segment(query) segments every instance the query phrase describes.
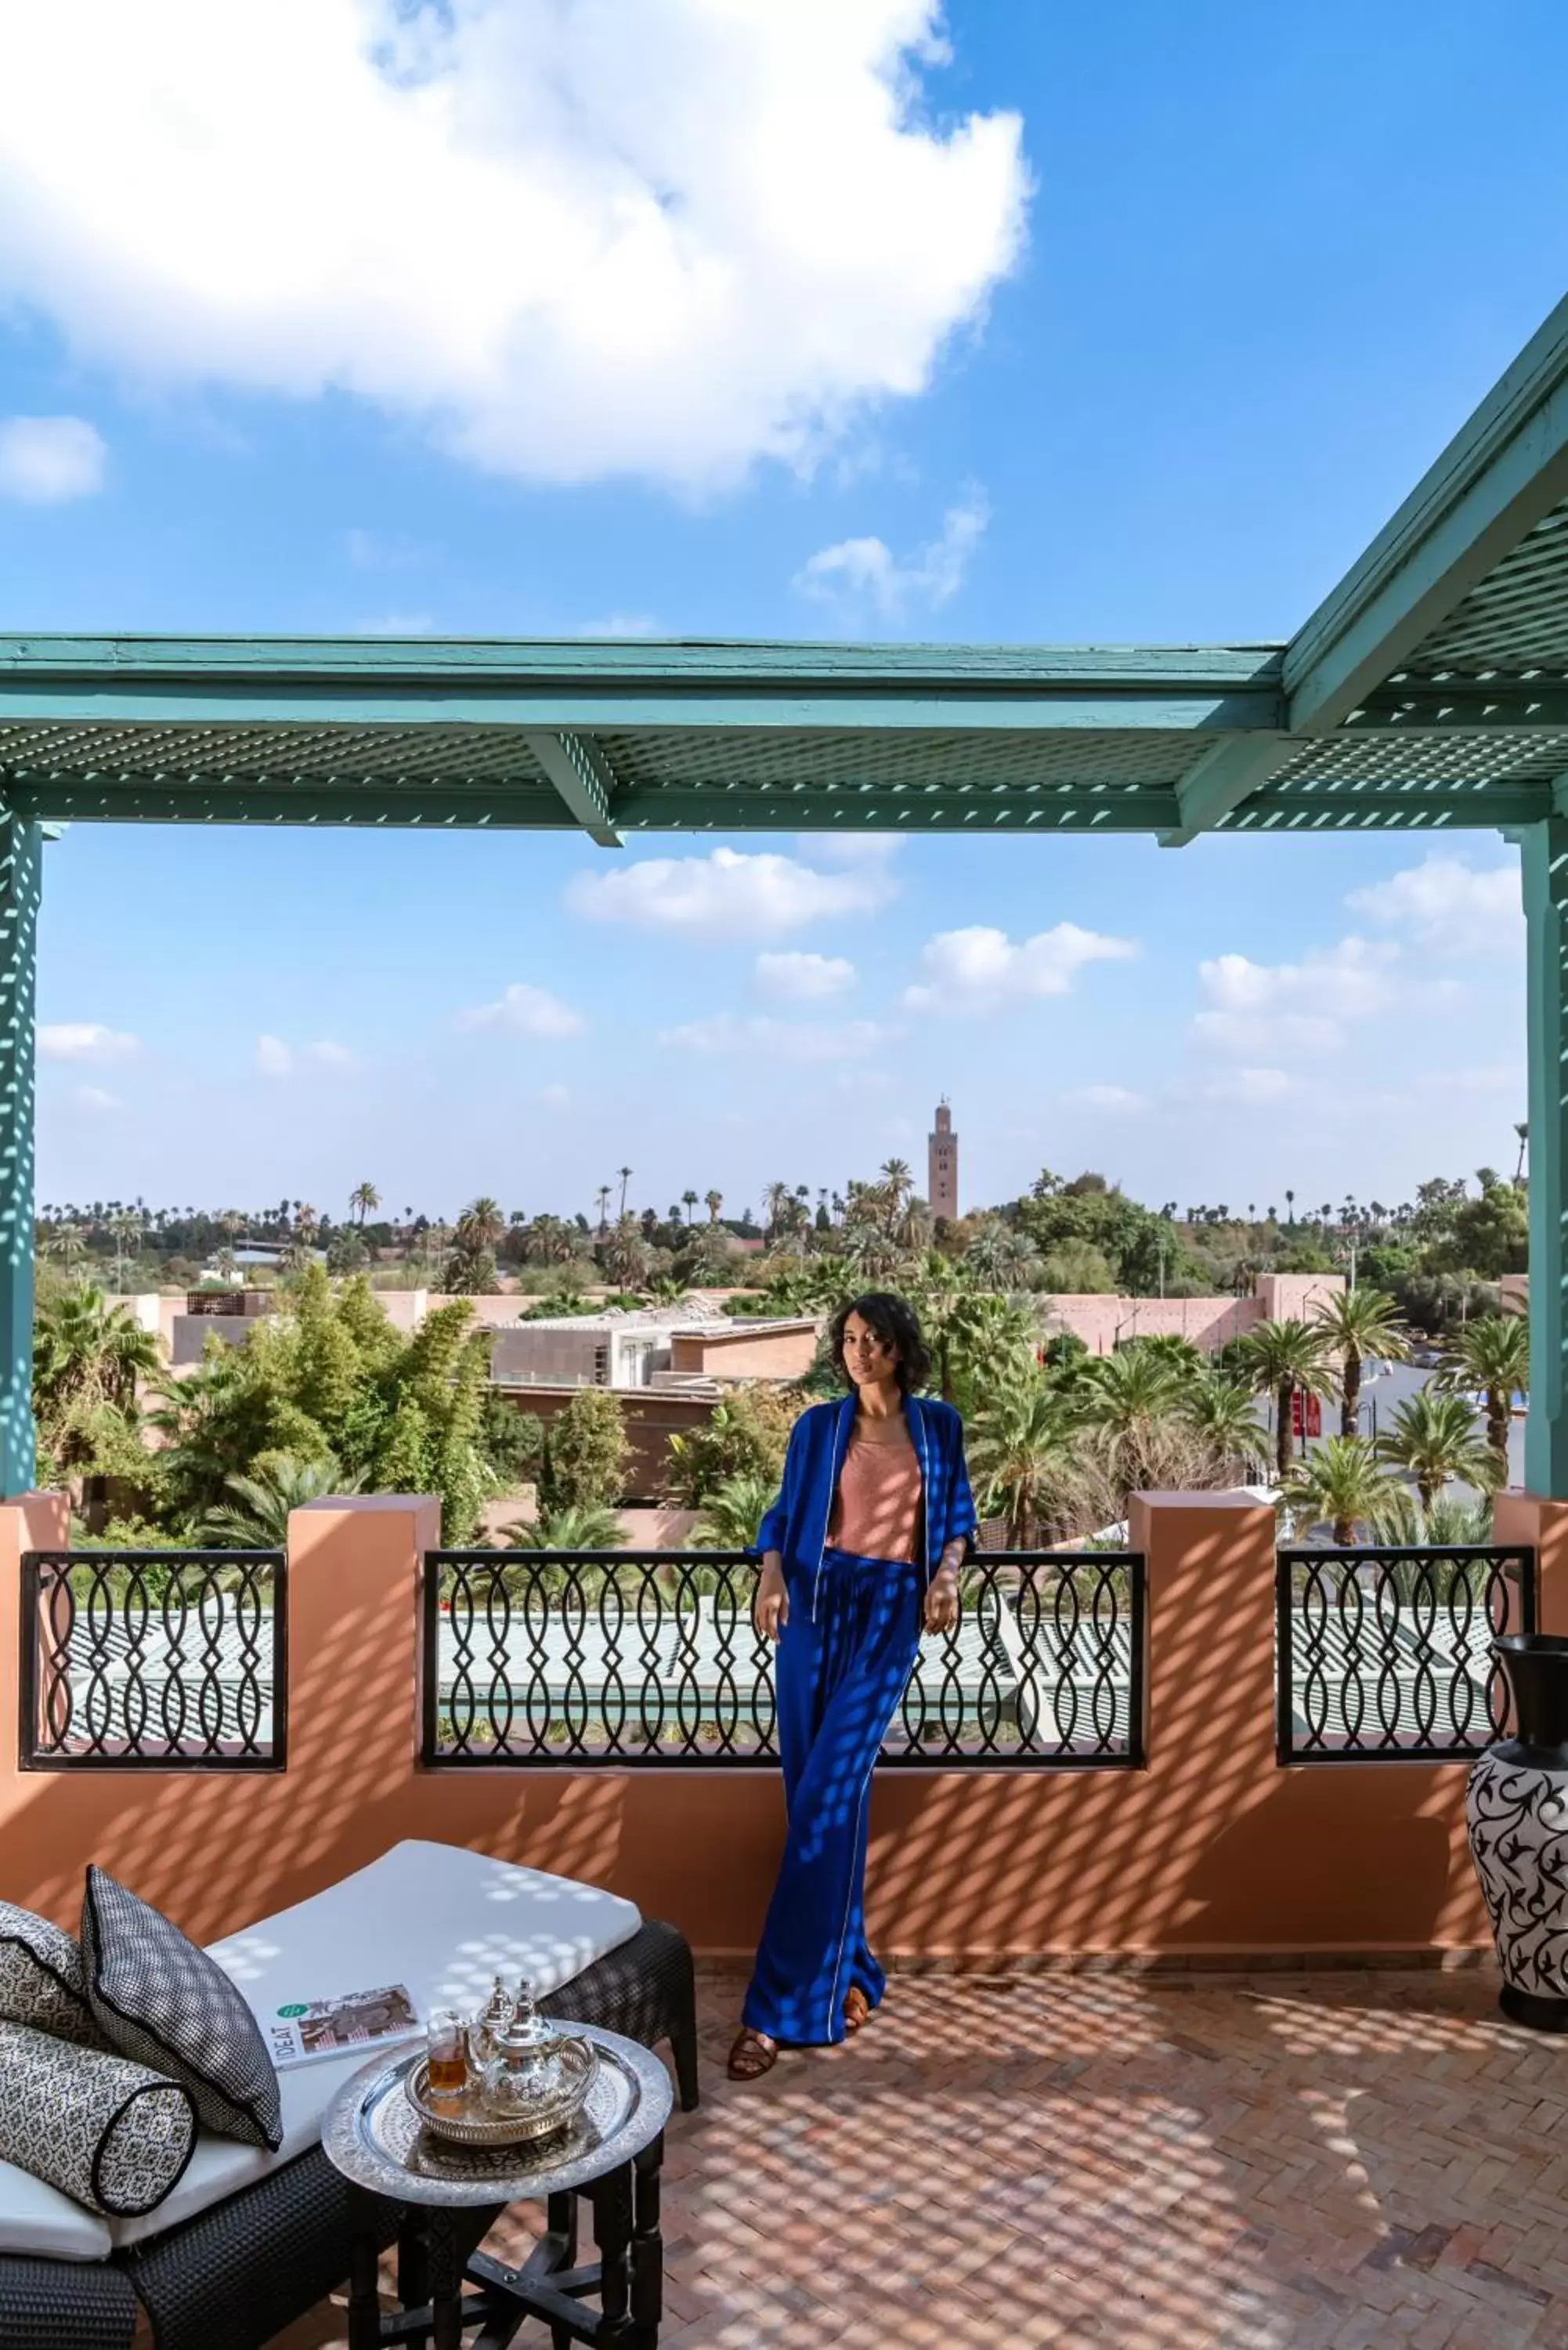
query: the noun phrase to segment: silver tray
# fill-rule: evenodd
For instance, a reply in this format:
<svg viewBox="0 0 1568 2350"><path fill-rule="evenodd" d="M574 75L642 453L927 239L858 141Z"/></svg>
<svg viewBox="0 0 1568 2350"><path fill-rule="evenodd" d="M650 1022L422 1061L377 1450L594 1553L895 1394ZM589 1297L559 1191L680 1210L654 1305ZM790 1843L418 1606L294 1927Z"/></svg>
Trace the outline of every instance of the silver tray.
<svg viewBox="0 0 1568 2350"><path fill-rule="evenodd" d="M672 2092L662 2062L639 2044L595 2026L573 2023L572 2033L593 2045L597 2060L581 2110L566 2129L544 2141L493 2147L459 2146L437 2137L422 2125L406 2093L409 2075L427 2060L420 2051L375 2059L340 2088L323 2124L322 2148L339 2173L374 2193L403 2202L471 2207L538 2198L576 2189L629 2160L659 2134L672 2106Z"/></svg>
<svg viewBox="0 0 1568 2350"><path fill-rule="evenodd" d="M554 2052L562 2065L563 2084L552 2096L537 2100L534 2110L526 2114L497 2114L485 2104L477 2079L471 2074L467 2087L453 2102L439 2103L429 2094L429 2059L419 2058L405 2078L405 2095L427 2131L455 2145L471 2147L513 2147L550 2137L571 2126L585 2104L598 2061L588 2043L562 2034Z"/></svg>

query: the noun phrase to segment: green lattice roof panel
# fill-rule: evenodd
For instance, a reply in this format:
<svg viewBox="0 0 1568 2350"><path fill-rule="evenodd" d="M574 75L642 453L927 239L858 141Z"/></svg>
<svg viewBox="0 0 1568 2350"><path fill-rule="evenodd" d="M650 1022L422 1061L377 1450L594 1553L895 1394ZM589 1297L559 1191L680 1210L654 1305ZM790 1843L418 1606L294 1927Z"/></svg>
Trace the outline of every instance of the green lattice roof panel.
<svg viewBox="0 0 1568 2350"><path fill-rule="evenodd" d="M1404 672L1430 676L1451 674L1568 677L1568 499L1552 508L1417 646L1404 663Z"/></svg>

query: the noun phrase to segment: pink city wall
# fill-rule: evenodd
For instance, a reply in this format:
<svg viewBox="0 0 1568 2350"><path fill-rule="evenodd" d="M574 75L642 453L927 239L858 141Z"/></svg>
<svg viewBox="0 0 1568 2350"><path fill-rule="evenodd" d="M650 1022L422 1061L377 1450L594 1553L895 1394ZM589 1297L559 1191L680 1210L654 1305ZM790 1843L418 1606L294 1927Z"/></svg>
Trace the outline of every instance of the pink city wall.
<svg viewBox="0 0 1568 2350"><path fill-rule="evenodd" d="M1252 1295L1241 1298L1212 1297L1152 1299L1096 1295L1053 1295L1042 1299L1052 1329L1077 1336L1097 1356L1137 1337L1174 1334L1204 1351L1213 1351L1246 1334L1265 1319L1312 1319L1319 1304L1345 1290L1343 1275L1267 1274L1257 1277Z"/></svg>

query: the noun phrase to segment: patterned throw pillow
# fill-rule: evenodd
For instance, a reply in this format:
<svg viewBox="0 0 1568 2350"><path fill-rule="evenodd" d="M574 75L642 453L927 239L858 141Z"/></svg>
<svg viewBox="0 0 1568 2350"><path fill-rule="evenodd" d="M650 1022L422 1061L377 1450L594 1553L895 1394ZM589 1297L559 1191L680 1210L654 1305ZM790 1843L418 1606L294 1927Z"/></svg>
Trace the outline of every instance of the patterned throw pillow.
<svg viewBox="0 0 1568 2350"><path fill-rule="evenodd" d="M83 2045L99 2048L106 2045L88 2006L80 1949L73 1938L50 1921L8 1902L0 1901L0 2022L22 2023Z"/></svg>
<svg viewBox="0 0 1568 2350"><path fill-rule="evenodd" d="M76 2046L23 2024L0 2022L0 2156L98 2212L111 2216L136 2216L152 2210L169 2195L182 2175L196 2145L197 2121L193 2099L186 2086L108 2052Z"/></svg>
<svg viewBox="0 0 1568 2350"><path fill-rule="evenodd" d="M89 2006L105 2038L121 2054L186 2084L202 2125L214 2132L275 2151L282 2138L279 2089L275 2072L254 2015L229 1977L167 1918L97 1866L88 1866L82 1918L81 1942Z"/></svg>

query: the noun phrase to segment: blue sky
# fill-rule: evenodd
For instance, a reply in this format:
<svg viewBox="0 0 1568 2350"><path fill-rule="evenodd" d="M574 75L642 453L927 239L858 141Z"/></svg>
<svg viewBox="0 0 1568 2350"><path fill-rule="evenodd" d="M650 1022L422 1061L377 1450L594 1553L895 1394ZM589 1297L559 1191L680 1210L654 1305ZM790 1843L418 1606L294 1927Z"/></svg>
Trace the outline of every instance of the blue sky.
<svg viewBox="0 0 1568 2350"><path fill-rule="evenodd" d="M1487 46L1468 6L1318 5L1310 20L1233 5L951 5L941 55L923 0L758 0L721 16L695 0L459 0L439 11L324 0L212 12L189 0L65 0L12 28L0 99L0 629L903 636L946 639L1251 640L1288 634L1350 561L1563 290L1568 177L1557 118L1568 22L1547 5L1511 5ZM1343 842L908 842L830 864L819 843L642 839L616 859L566 837L468 840L75 829L48 851L40 980L42 1195L340 1201L366 1176L392 1201L451 1210L482 1189L527 1209L578 1207L624 1161L639 1202L716 1184L738 1208L774 1177L826 1185L919 1148L939 1091L953 1098L970 1201L1010 1196L1040 1167L1099 1166L1156 1201L1402 1197L1424 1173L1511 1161L1522 1097L1521 935L1511 853L1494 835Z"/></svg>

